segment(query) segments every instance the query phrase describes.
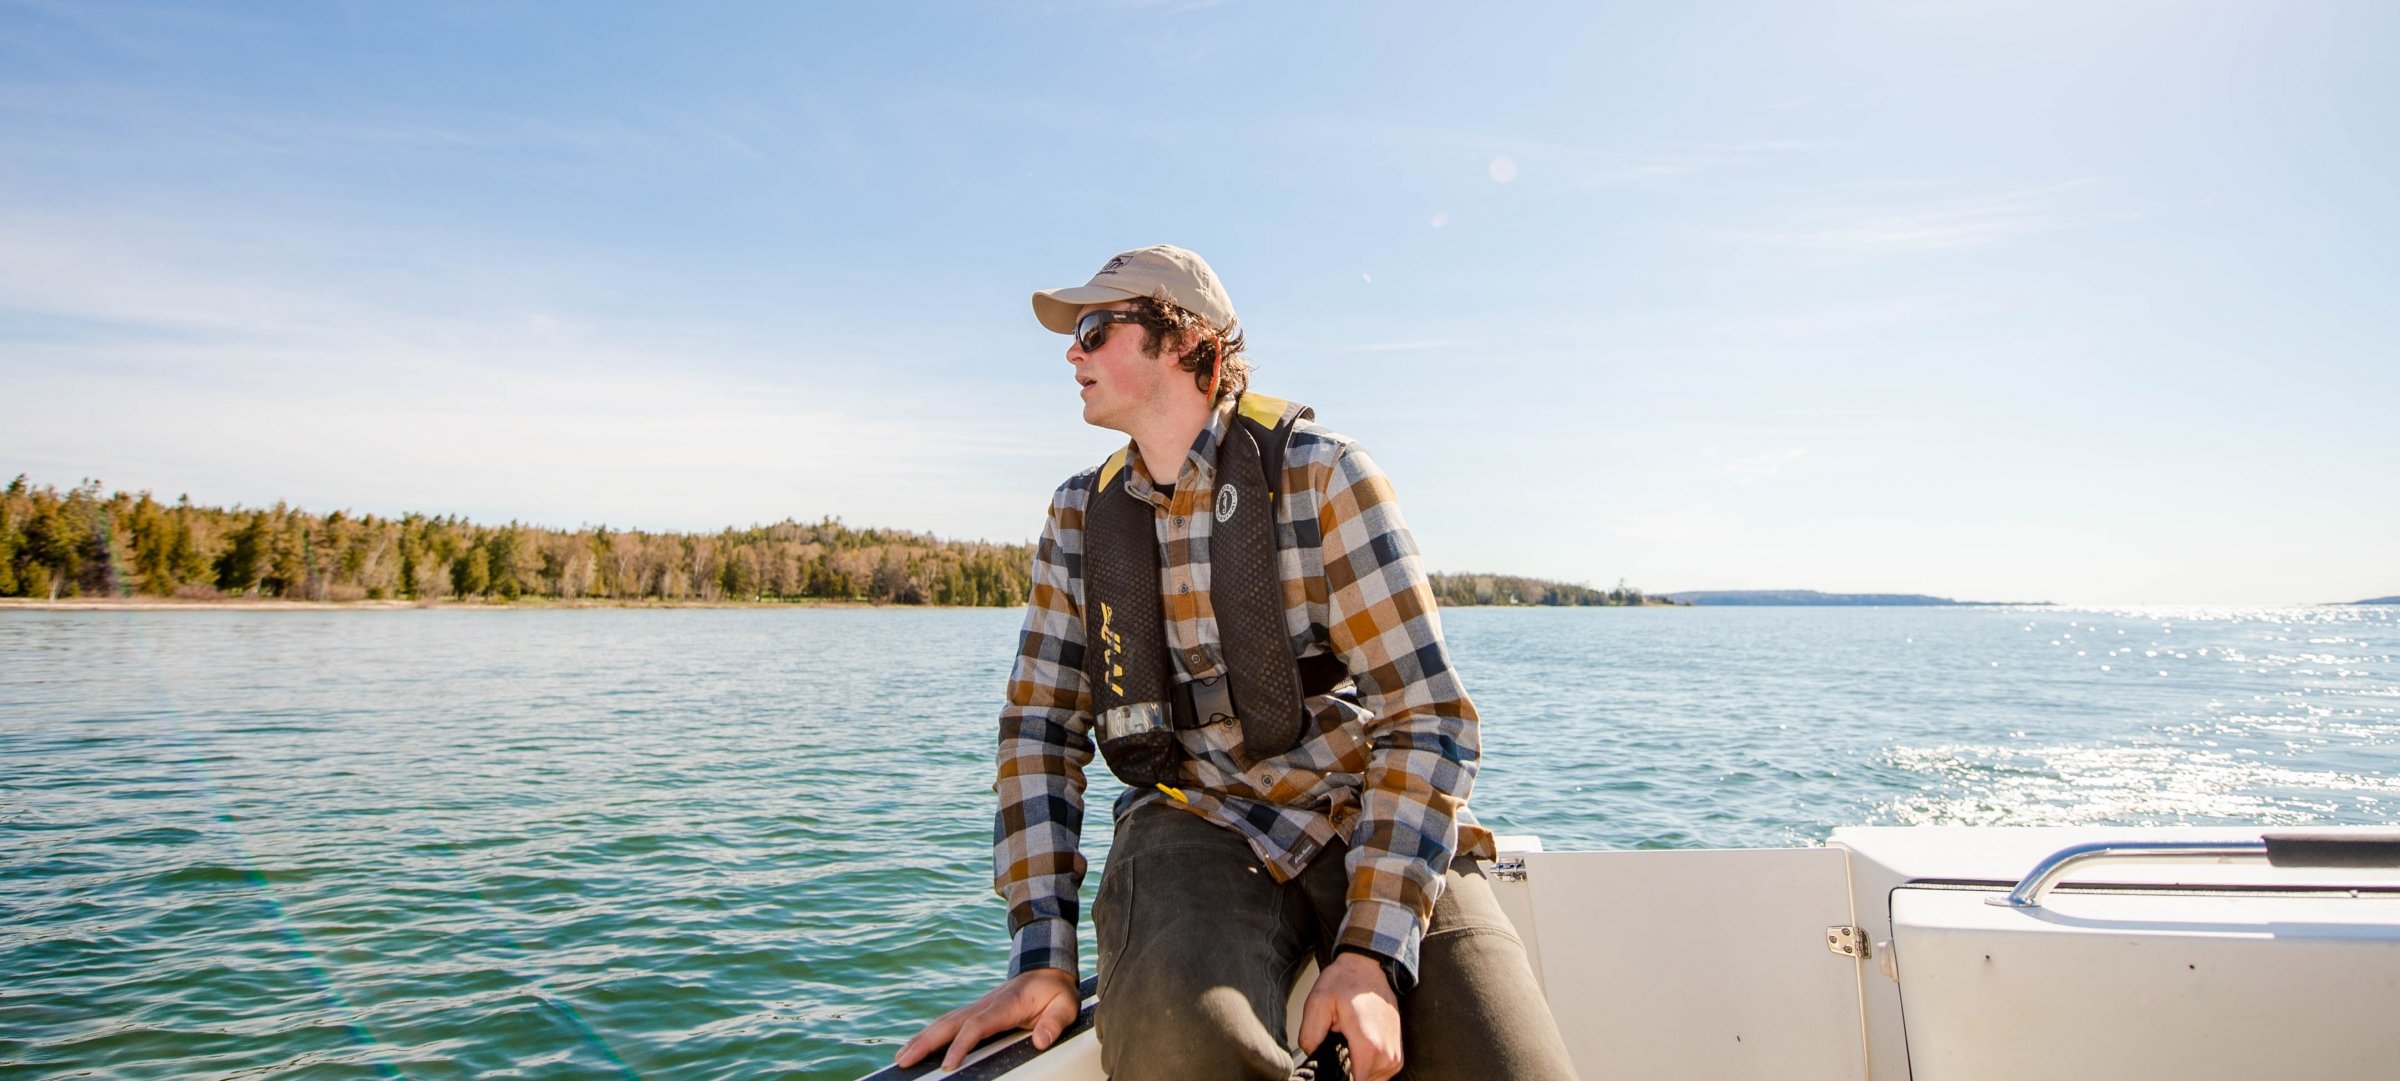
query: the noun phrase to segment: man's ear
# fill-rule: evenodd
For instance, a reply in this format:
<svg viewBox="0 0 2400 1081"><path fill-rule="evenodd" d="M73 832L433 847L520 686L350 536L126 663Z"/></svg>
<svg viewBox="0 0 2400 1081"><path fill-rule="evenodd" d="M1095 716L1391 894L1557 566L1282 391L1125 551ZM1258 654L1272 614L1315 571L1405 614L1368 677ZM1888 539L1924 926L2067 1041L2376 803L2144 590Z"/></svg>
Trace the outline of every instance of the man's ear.
<svg viewBox="0 0 2400 1081"><path fill-rule="evenodd" d="M1189 354L1203 342L1210 339L1211 335L1201 327L1195 325L1182 331L1175 354L1178 359Z"/></svg>
<svg viewBox="0 0 2400 1081"><path fill-rule="evenodd" d="M1199 337L1197 328L1190 328L1177 333L1176 337L1162 348L1158 355L1160 360L1164 361L1172 368L1180 364L1181 359L1191 351Z"/></svg>

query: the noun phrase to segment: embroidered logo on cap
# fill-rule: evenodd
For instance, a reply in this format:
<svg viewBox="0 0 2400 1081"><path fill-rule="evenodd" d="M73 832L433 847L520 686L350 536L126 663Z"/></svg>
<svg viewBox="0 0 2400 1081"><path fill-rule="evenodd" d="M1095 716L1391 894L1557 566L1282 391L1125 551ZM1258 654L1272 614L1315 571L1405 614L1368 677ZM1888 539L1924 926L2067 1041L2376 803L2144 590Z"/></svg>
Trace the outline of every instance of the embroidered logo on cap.
<svg viewBox="0 0 2400 1081"><path fill-rule="evenodd" d="M1120 255L1112 258L1099 273L1103 275L1111 273L1126 265L1128 261L1125 256Z"/></svg>
<svg viewBox="0 0 2400 1081"><path fill-rule="evenodd" d="M1238 502L1237 490L1229 484L1218 489L1214 514L1217 522L1222 523L1228 521L1235 512Z"/></svg>

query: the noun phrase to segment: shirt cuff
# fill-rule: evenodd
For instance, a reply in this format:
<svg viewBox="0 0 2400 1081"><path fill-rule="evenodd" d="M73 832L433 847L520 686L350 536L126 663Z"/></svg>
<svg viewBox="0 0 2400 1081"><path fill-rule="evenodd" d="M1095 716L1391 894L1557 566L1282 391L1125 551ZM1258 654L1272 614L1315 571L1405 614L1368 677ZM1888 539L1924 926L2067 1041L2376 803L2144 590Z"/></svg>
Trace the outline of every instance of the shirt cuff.
<svg viewBox="0 0 2400 1081"><path fill-rule="evenodd" d="M1363 900L1349 903L1336 948L1358 950L1395 963L1411 987L1416 983L1423 926L1411 907L1395 902Z"/></svg>
<svg viewBox="0 0 2400 1081"><path fill-rule="evenodd" d="M1011 979L1032 969L1051 968L1065 971L1072 980L1079 977L1076 934L1074 922L1061 918L1044 918L1031 921L1017 931L1009 973Z"/></svg>

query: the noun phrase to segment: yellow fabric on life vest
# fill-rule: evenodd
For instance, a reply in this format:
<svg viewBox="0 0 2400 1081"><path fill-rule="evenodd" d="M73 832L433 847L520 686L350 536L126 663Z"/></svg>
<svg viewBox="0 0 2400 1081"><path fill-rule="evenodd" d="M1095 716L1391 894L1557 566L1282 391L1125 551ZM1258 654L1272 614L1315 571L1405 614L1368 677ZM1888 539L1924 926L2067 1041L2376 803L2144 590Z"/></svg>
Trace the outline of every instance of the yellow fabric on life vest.
<svg viewBox="0 0 2400 1081"><path fill-rule="evenodd" d="M1275 428L1291 405L1288 400L1268 395L1244 392L1237 407L1242 415L1263 427L1271 429ZM1279 494L1276 485L1269 485L1268 498L1272 504Z"/></svg>
<svg viewBox="0 0 2400 1081"><path fill-rule="evenodd" d="M1094 489L1095 493L1106 491L1112 479L1125 466L1129 448L1121 447L1105 461L1100 470L1097 484Z"/></svg>
<svg viewBox="0 0 2400 1081"><path fill-rule="evenodd" d="M1239 412L1245 417L1264 427L1272 429L1279 423L1290 404L1287 400L1263 394L1244 392L1239 401Z"/></svg>

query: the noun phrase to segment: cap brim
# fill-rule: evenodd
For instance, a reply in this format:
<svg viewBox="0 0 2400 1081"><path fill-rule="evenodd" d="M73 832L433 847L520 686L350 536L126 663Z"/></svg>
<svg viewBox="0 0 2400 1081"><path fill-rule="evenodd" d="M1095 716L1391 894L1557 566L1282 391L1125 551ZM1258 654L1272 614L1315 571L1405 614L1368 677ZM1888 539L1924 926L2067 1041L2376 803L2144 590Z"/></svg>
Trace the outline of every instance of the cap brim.
<svg viewBox="0 0 2400 1081"><path fill-rule="evenodd" d="M1133 299L1142 294L1107 286L1085 285L1032 293L1032 306L1037 319L1047 329L1060 334L1072 334L1078 312L1083 306Z"/></svg>

